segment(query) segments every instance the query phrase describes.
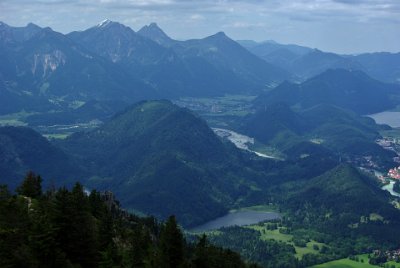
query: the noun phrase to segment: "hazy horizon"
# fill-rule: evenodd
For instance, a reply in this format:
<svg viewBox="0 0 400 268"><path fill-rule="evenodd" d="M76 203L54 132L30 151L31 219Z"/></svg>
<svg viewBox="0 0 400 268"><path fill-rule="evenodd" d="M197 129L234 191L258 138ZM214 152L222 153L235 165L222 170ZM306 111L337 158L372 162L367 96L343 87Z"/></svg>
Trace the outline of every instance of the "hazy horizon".
<svg viewBox="0 0 400 268"><path fill-rule="evenodd" d="M292 0L283 2L279 1L254 0L248 1L237 0L203 1L192 0L188 1L178 0L133 0L129 1L115 0L91 0L87 1L79 0L13 0L2 0L0 4L0 20L12 26L24 26L30 22L34 23L42 27L50 26L53 30L64 33L90 28L105 19L119 22L130 27L136 31L145 25L155 22L171 37L178 40L182 40L205 37L220 31L224 32L234 40L250 40L259 41L272 40L284 44L296 44L331 52L343 54L354 54L385 51L390 52L400 52L400 2L393 0Z"/></svg>

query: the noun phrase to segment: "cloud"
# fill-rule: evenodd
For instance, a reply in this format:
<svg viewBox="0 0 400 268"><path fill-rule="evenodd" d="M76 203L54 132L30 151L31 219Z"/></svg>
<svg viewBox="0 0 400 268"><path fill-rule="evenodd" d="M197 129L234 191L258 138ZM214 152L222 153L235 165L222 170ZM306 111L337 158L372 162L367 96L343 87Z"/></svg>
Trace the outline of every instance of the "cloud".
<svg viewBox="0 0 400 268"><path fill-rule="evenodd" d="M255 23L251 23L242 21L238 21L230 24L223 25L222 27L225 28L241 28L245 29L258 28L266 27L266 24L263 22Z"/></svg>
<svg viewBox="0 0 400 268"><path fill-rule="evenodd" d="M265 35L269 39L278 38L292 42L298 40L314 38L315 42L312 46L317 46L324 43L324 38L315 38L316 33L323 35L328 35L334 32L340 37L338 33L343 32L345 36L353 36L357 35L372 36L364 38L363 42L373 44L372 37L384 34L394 37L386 39L391 41L392 48L397 47L394 43L400 44L399 38L400 34L400 0L244 0L73 0L0 0L0 20L12 25L19 26L32 22L42 26L49 26L56 30L66 33L75 30L81 30L95 25L105 18L121 22L135 29L151 22L157 22L176 38L182 39L196 37L203 37L223 29L229 34L236 38L246 38L261 39Z"/></svg>
<svg viewBox="0 0 400 268"><path fill-rule="evenodd" d="M196 21L203 20L206 18L202 15L198 14L194 14L190 16L190 19Z"/></svg>

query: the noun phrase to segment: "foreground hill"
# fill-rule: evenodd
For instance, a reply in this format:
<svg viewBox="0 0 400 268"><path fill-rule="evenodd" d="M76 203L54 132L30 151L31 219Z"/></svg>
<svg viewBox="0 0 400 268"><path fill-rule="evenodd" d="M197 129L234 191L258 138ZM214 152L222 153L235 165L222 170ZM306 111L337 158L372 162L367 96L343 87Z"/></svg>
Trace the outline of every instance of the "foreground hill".
<svg viewBox="0 0 400 268"><path fill-rule="evenodd" d="M221 215L241 196L246 196L253 184L249 178L252 173L240 164L240 155L233 145L223 144L202 119L198 118L188 110L178 107L167 101L148 101L139 103L120 113L98 129L87 133L79 133L71 136L62 145L68 152L80 158L83 163L90 164L89 171L93 175L87 183L91 186L102 189L110 189L118 195L125 207L156 215L165 218L169 213L174 212L184 225L192 225Z"/></svg>
<svg viewBox="0 0 400 268"><path fill-rule="evenodd" d="M151 217L141 218L127 212L119 207L118 202L110 192L100 193L94 190L90 194L86 194L82 186L77 183L70 191L65 188L54 189L45 193L42 192L40 179L30 172L18 189L18 195L13 195L8 191L6 186L0 186L0 226L1 232L0 249L0 267L9 267L113 267L162 267L168 268L177 267L198 267L245 268L249 266L237 254L231 251L216 247L209 243L205 237L187 242L177 224L175 217L171 216L166 222L160 222Z"/></svg>
<svg viewBox="0 0 400 268"><path fill-rule="evenodd" d="M359 114L370 114L386 110L394 107L397 103L393 96L398 96L400 93L400 87L396 85L384 83L378 81L371 78L364 73L359 71L349 71L342 69L331 69L300 84L283 83L271 91L262 95L255 100L256 105L261 108L266 104L281 102L304 109L320 104L329 104L351 110Z"/></svg>
<svg viewBox="0 0 400 268"><path fill-rule="evenodd" d="M53 145L46 139L36 132L31 129L23 127L0 127L0 184L8 184L12 190L19 184L25 173L33 169L46 178L45 185L55 184L56 185L69 184L71 179L78 179L72 177L81 173L75 162L62 151Z"/></svg>

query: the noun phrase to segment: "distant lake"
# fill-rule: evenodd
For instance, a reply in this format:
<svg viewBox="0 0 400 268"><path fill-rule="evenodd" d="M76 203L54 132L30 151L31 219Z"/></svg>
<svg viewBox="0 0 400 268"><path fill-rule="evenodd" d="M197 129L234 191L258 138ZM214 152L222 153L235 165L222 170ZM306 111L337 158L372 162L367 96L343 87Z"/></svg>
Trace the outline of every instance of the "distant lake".
<svg viewBox="0 0 400 268"><path fill-rule="evenodd" d="M279 219L281 214L274 212L270 212L248 211L239 211L237 212L233 212L208 222L202 225L196 227L190 230L194 232L202 232L217 229L223 227L236 226L234 225L241 226L246 225L255 224L262 221L269 220Z"/></svg>
<svg viewBox="0 0 400 268"><path fill-rule="evenodd" d="M383 112L379 113L370 115L367 115L372 118L379 124L386 124L392 127L400 127L400 112Z"/></svg>

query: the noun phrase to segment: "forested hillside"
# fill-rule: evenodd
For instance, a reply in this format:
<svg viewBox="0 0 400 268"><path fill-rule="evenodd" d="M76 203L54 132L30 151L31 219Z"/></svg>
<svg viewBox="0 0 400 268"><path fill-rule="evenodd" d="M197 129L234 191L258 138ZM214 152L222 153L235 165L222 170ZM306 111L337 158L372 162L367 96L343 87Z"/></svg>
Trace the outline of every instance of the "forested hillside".
<svg viewBox="0 0 400 268"><path fill-rule="evenodd" d="M32 173L28 173L21 185L17 189L17 194L10 193L6 186L0 186L0 267L69 267L158 267L172 268L179 267L236 267L241 268L250 267L240 257L237 253L213 246L203 237L192 244L187 243L180 228L177 224L174 216L170 216L166 222L160 222L151 217L141 218L123 211L111 192L100 193L94 190L89 194L85 192L81 184L77 183L72 189L62 188L43 191L41 186L42 178Z"/></svg>

